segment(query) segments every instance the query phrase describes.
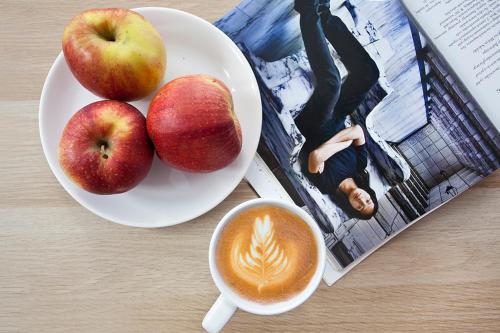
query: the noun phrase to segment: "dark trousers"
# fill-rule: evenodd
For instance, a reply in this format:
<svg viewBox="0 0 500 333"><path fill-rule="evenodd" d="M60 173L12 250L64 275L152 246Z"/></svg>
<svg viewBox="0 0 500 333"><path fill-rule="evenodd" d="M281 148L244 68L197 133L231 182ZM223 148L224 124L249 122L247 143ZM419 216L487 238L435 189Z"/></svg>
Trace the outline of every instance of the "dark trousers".
<svg viewBox="0 0 500 333"><path fill-rule="evenodd" d="M330 0L295 0L294 5L295 10L300 13L302 13L306 11L313 11L317 13L319 13L326 10L329 10L330 6Z"/></svg>
<svg viewBox="0 0 500 333"><path fill-rule="evenodd" d="M313 94L303 110L295 120L300 131L307 139L311 139L326 132L332 132L332 126L341 129L347 115L353 112L364 99L369 91L378 80L380 73L374 61L345 25L339 17L331 15L330 10L320 11L316 5L317 0L296 0L296 9L300 9L300 25L305 48L311 68L316 78L316 86ZM344 83L342 85L340 74L330 54L327 43L327 39L336 50L349 73Z"/></svg>

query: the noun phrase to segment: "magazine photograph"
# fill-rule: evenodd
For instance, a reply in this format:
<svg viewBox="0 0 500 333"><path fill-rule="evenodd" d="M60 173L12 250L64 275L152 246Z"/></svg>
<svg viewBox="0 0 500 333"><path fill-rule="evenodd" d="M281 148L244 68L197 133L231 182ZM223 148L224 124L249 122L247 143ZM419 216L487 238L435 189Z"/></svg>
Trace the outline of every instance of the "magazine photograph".
<svg viewBox="0 0 500 333"><path fill-rule="evenodd" d="M258 173L254 178L274 178L263 186L282 187L294 202L312 214L321 228L331 257L344 269L422 216L461 193L497 169L500 164L500 135L464 88L450 75L443 61L425 44L425 40L407 17L399 1L372 1L368 0L328 1L275 0L271 1L244 1L214 24L223 31L239 46L252 66L260 87L263 109L263 129L258 154L273 175ZM251 186L253 179L247 176ZM253 186L259 194L259 186Z"/></svg>

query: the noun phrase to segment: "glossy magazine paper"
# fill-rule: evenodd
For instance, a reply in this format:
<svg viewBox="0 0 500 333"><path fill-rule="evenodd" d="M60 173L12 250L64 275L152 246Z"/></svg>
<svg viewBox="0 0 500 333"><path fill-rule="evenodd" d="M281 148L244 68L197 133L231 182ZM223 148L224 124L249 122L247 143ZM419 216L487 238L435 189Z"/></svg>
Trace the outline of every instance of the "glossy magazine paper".
<svg viewBox="0 0 500 333"><path fill-rule="evenodd" d="M467 189L497 169L500 163L500 135L465 89L450 74L443 61L428 47L415 25L411 24L398 0L376 1L363 0L329 1L305 0L245 0L214 24L236 42L251 64L259 84L263 106L263 129L258 153L247 174L247 179L261 197L282 198L293 202L310 213L322 230L328 250L328 266L324 281L334 283L357 263L413 222Z"/></svg>

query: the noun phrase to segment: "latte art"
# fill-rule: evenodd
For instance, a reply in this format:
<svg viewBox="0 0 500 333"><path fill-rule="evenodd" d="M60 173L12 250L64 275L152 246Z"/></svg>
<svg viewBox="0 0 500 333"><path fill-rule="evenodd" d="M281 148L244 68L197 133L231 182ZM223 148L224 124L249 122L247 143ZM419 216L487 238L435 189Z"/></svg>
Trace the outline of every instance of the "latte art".
<svg viewBox="0 0 500 333"><path fill-rule="evenodd" d="M255 219L250 249L243 255L241 251L241 247L235 244L233 258L236 258L236 263L232 264L240 269L243 273L253 277L257 284L259 293L266 284L276 278L286 270L288 262L287 256L274 237L273 225L268 214L262 221L259 217Z"/></svg>
<svg viewBox="0 0 500 333"><path fill-rule="evenodd" d="M241 213L225 226L221 234L216 251L216 263L221 276L229 286L243 297L260 302L271 302L284 300L303 290L311 279L317 265L317 248L313 233L307 224L298 216L283 208L271 206L262 206L249 209Z"/></svg>

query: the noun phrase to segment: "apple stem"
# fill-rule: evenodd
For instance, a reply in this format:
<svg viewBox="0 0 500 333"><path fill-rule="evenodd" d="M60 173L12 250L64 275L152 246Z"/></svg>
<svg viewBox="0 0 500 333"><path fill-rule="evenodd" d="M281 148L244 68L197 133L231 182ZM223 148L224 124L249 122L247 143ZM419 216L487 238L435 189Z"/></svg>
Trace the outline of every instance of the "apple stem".
<svg viewBox="0 0 500 333"><path fill-rule="evenodd" d="M108 156L105 151L106 148L104 144L102 146L101 144L100 150L101 154L104 159L107 159L108 157Z"/></svg>

